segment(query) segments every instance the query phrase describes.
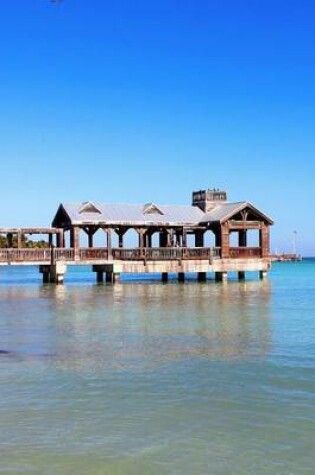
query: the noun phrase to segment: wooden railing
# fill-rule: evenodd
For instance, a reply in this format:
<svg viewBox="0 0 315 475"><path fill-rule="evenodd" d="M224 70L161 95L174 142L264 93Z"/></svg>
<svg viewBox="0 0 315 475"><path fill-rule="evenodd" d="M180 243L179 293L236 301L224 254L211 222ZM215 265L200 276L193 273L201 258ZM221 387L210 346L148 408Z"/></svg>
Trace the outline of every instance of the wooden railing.
<svg viewBox="0 0 315 475"><path fill-rule="evenodd" d="M260 258L261 256L261 248L257 247L230 247L229 253L229 257L232 258Z"/></svg>
<svg viewBox="0 0 315 475"><path fill-rule="evenodd" d="M68 248L18 249L14 248L8 249L0 249L0 262L9 264L12 263L53 263L57 261L64 261L69 262L74 261L79 262L115 260L130 261L134 261L141 260L145 261L176 260L207 260L211 261L220 258L220 248L183 248L177 247L165 248L115 248L109 253L107 248L81 248L75 253L74 248ZM261 258L261 249L257 247L230 247L229 254L229 258Z"/></svg>
<svg viewBox="0 0 315 475"><path fill-rule="evenodd" d="M51 259L53 260L51 261L58 261L62 260L69 261L73 261L74 259L74 249L72 248L55 248L51 250L52 255Z"/></svg>
<svg viewBox="0 0 315 475"><path fill-rule="evenodd" d="M113 259L122 260L139 260L144 259L145 255L145 249L143 248L134 248L130 249L119 248L115 249L112 249L112 257Z"/></svg>
<svg viewBox="0 0 315 475"><path fill-rule="evenodd" d="M34 262L51 261L51 248L45 248L39 249L41 248L33 249L12 248L10 249L0 249L0 262L5 262L9 263L14 262Z"/></svg>
<svg viewBox="0 0 315 475"><path fill-rule="evenodd" d="M181 248L177 247L169 248L161 247L163 248L154 248L116 249L111 250L113 259L122 260L146 260L150 261L165 260L196 260L205 259L210 260L220 257L220 248Z"/></svg>
<svg viewBox="0 0 315 475"><path fill-rule="evenodd" d="M107 260L108 258L108 252L107 248L80 248L79 251L79 260Z"/></svg>

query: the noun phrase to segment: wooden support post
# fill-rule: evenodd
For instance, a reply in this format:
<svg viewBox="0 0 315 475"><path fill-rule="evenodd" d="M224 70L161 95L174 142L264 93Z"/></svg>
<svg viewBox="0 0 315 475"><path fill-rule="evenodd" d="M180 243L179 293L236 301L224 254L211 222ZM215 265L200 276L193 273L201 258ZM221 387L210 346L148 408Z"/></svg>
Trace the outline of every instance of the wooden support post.
<svg viewBox="0 0 315 475"><path fill-rule="evenodd" d="M166 247L166 245L165 234L161 231L159 234L159 247Z"/></svg>
<svg viewBox="0 0 315 475"><path fill-rule="evenodd" d="M120 232L118 232L118 246L119 248L123 248L124 247L123 236L124 238L124 233Z"/></svg>
<svg viewBox="0 0 315 475"><path fill-rule="evenodd" d="M215 234L215 247L221 247L221 242L222 242L221 238L221 234L220 231L216 231Z"/></svg>
<svg viewBox="0 0 315 475"><path fill-rule="evenodd" d="M264 257L268 257L270 253L270 242L269 227L265 224L264 223L262 227L260 230L259 234L260 242L261 256Z"/></svg>
<svg viewBox="0 0 315 475"><path fill-rule="evenodd" d="M89 248L93 248L93 236L94 234L92 230L89 230L88 233L88 246Z"/></svg>
<svg viewBox="0 0 315 475"><path fill-rule="evenodd" d="M204 231L200 230L199 230L195 232L195 246L198 247L204 247Z"/></svg>
<svg viewBox="0 0 315 475"><path fill-rule="evenodd" d="M18 232L17 237L17 246L18 248L22 248L22 237L21 232Z"/></svg>
<svg viewBox="0 0 315 475"><path fill-rule="evenodd" d="M245 230L239 230L239 234L238 238L239 242L239 247L246 247L247 245L247 231Z"/></svg>
<svg viewBox="0 0 315 475"><path fill-rule="evenodd" d="M149 229L145 234L145 247L151 248L152 246L152 233Z"/></svg>
<svg viewBox="0 0 315 475"><path fill-rule="evenodd" d="M178 281L181 282L185 282L185 273L183 272L179 272L178 275Z"/></svg>
<svg viewBox="0 0 315 475"><path fill-rule="evenodd" d="M74 249L74 258L75 260L79 260L80 239L80 228L78 227L72 227L70 231L70 247Z"/></svg>
<svg viewBox="0 0 315 475"><path fill-rule="evenodd" d="M168 274L167 272L163 272L162 275L162 282L164 283L168 282Z"/></svg>
<svg viewBox="0 0 315 475"><path fill-rule="evenodd" d="M167 240L167 247L171 247L172 243L171 240L172 242L172 230L168 229L166 230Z"/></svg>
<svg viewBox="0 0 315 475"><path fill-rule="evenodd" d="M160 247L167 247L168 245L169 239L169 235L167 231L165 230L160 232Z"/></svg>
<svg viewBox="0 0 315 475"><path fill-rule="evenodd" d="M112 257L112 230L113 229L109 228L105 231L107 234L107 243L108 259L111 259Z"/></svg>
<svg viewBox="0 0 315 475"><path fill-rule="evenodd" d="M175 237L176 235L176 241L175 245L179 247L182 247L182 243L181 240L182 236L179 230L176 230Z"/></svg>
<svg viewBox="0 0 315 475"><path fill-rule="evenodd" d="M141 250L144 246L144 234L145 230L141 228L137 230L139 238L138 240L139 248L141 248Z"/></svg>
<svg viewBox="0 0 315 475"><path fill-rule="evenodd" d="M58 248L63 248L65 247L64 230L60 230L56 235L56 244Z"/></svg>
<svg viewBox="0 0 315 475"><path fill-rule="evenodd" d="M198 277L198 282L206 282L207 278L207 276L206 272L198 272L197 279Z"/></svg>
<svg viewBox="0 0 315 475"><path fill-rule="evenodd" d="M170 247L171 245L171 230L166 229L161 232L160 233L160 247Z"/></svg>
<svg viewBox="0 0 315 475"><path fill-rule="evenodd" d="M229 240L229 236L230 232L228 223L225 223L221 225L221 257L224 258L229 258L230 249Z"/></svg>
<svg viewBox="0 0 315 475"><path fill-rule="evenodd" d="M187 247L187 231L184 227L183 229L182 238L182 247Z"/></svg>
<svg viewBox="0 0 315 475"><path fill-rule="evenodd" d="M12 233L8 233L7 236L7 244L8 248L13 248L13 235Z"/></svg>

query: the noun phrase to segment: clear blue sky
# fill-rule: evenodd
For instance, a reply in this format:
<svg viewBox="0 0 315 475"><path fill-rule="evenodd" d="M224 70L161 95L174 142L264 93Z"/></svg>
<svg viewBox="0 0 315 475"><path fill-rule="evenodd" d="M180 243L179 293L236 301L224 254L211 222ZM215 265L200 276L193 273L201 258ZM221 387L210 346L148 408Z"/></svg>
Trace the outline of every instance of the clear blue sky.
<svg viewBox="0 0 315 475"><path fill-rule="evenodd" d="M11 0L2 2L0 18L0 109L1 205L0 226L48 226L60 201L74 201L190 203L192 189L219 187L227 190L230 201L249 200L275 219L276 224L272 230L272 248L291 251L293 230L298 230L298 248L306 255L315 255L313 208L315 201L314 121L315 49L315 4L313 0L183 0L120 0L66 0L56 3L46 0Z"/></svg>

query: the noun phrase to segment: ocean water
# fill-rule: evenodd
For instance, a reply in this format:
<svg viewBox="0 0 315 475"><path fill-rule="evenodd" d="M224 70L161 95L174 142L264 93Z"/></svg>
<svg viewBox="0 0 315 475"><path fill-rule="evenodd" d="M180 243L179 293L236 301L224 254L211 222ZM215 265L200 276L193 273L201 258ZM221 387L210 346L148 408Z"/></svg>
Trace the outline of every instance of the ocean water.
<svg viewBox="0 0 315 475"><path fill-rule="evenodd" d="M315 260L308 259L300 263L275 263L267 281L259 281L256 274L240 284L235 278L227 283L198 283L191 279L182 284L172 281L164 285L156 278L143 280L125 279L114 285L95 285L93 273L81 268L70 271L63 286L42 285L36 268L0 268L0 474L83 475L202 475L315 475Z"/></svg>

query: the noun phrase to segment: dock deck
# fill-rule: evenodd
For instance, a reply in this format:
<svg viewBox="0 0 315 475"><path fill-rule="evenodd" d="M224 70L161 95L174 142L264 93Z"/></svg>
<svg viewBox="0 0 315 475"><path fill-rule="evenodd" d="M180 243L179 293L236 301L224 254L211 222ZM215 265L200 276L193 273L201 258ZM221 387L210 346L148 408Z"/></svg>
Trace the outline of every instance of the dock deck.
<svg viewBox="0 0 315 475"><path fill-rule="evenodd" d="M238 272L241 279L246 271L252 271L267 272L270 267L270 259L261 257L259 248L231 248L231 258L220 258L220 248L213 247L191 248L175 248L114 248L110 250L103 248L50 248L36 249L14 248L0 249L0 266L15 266L38 265L43 277L44 282L50 282L61 283L67 270L67 266L92 266L92 270L97 273L97 279L100 283L106 274L106 281L111 282L122 273L161 273L165 280L167 273L178 273L182 280L185 273L197 273L199 280L205 280L205 274L209 272L215 272L217 280L225 280L228 272Z"/></svg>

